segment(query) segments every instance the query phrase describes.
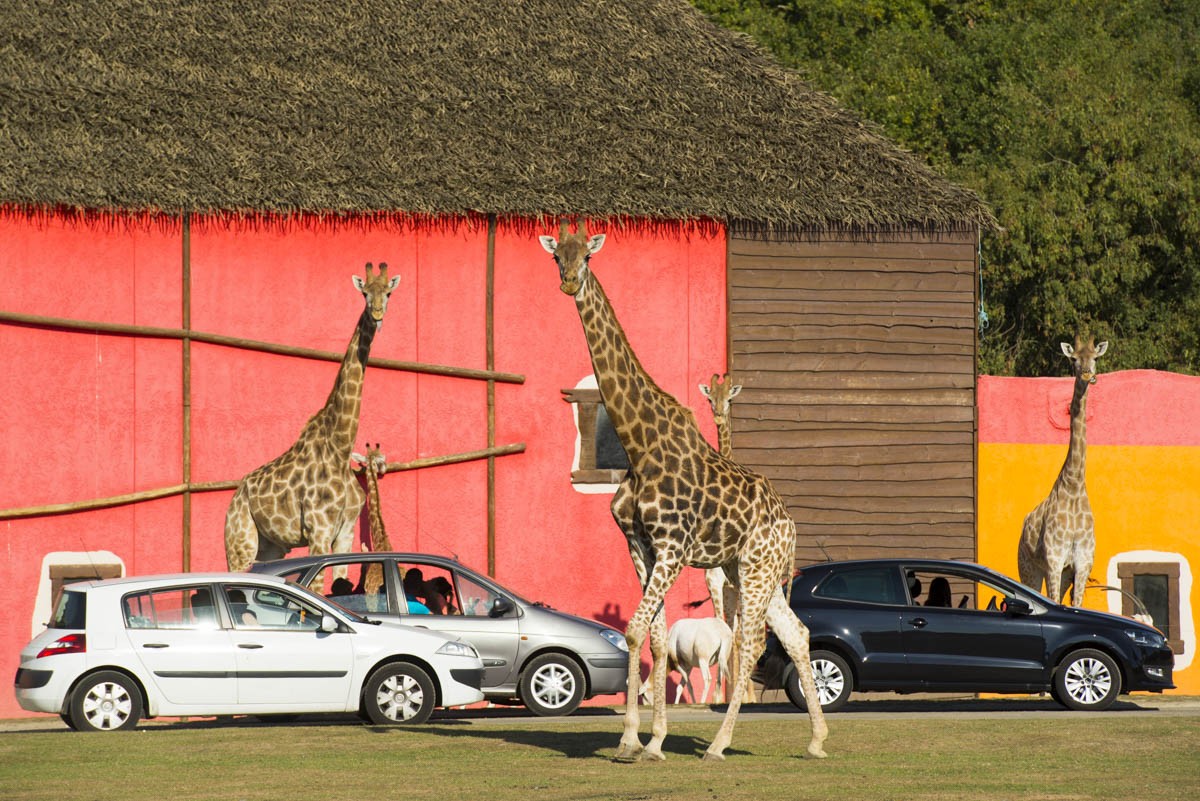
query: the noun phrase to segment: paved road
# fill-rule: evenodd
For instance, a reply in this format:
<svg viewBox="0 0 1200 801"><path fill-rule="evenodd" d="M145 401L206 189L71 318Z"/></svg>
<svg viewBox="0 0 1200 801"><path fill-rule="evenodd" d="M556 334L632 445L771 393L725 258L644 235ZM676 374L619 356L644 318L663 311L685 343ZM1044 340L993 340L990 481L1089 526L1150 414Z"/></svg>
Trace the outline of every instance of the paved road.
<svg viewBox="0 0 1200 801"><path fill-rule="evenodd" d="M1125 695L1109 710L1102 712L1077 712L1065 709L1047 697L977 698L970 696L909 696L867 694L854 696L843 710L827 715L830 721L867 718L930 717L967 718L1002 717L1012 719L1053 717L1138 716L1181 716L1200 717L1200 696ZM494 707L485 709L439 711L432 720L435 725L439 720L484 727L492 725L543 725L547 719L535 716L520 707ZM716 725L724 715L725 706L670 705L667 712L671 721L711 721ZM54 715L0 721L0 733L25 731L66 730L66 726ZM768 719L805 714L786 702L743 705L739 720ZM623 706L584 707L568 718L550 719L556 722L576 722L581 725L607 718L618 721L623 711ZM183 722L170 719L142 722L146 726L165 726L193 728L208 728L230 725L227 721L213 718L194 718ZM323 725L343 717L302 716L297 722L286 725ZM282 725L248 719L238 720L237 725ZM651 709L642 707L642 720L650 720ZM346 721L358 721L354 716L343 716Z"/></svg>

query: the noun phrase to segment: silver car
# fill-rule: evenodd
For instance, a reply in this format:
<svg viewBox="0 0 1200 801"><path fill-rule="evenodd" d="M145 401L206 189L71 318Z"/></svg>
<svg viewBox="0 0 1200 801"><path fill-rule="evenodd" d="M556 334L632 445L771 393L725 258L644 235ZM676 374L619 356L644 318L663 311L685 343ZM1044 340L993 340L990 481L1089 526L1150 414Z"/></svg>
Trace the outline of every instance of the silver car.
<svg viewBox="0 0 1200 801"><path fill-rule="evenodd" d="M371 619L394 620L456 636L476 647L484 664L483 693L494 703L522 703L533 713L544 716L570 715L587 697L625 692L629 654L623 633L600 623L566 614L527 600L452 559L420 553L373 552L305 556L255 564L251 571L282 576L325 595L328 599Z"/></svg>

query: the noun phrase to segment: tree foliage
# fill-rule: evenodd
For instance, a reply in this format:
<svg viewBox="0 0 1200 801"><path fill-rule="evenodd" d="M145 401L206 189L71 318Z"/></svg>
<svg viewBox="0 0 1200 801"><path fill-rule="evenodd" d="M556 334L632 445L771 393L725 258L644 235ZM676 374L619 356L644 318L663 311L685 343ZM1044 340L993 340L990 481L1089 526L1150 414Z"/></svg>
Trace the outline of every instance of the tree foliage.
<svg viewBox="0 0 1200 801"><path fill-rule="evenodd" d="M1111 341L1105 369L1150 368L1200 374L1200 3L1192 0L692 0L716 22L748 33L814 84L883 127L890 137L922 156L950 179L981 192L1005 230L985 237L982 246L981 371L1007 375L1062 375L1064 364L1057 344L1082 331Z"/></svg>

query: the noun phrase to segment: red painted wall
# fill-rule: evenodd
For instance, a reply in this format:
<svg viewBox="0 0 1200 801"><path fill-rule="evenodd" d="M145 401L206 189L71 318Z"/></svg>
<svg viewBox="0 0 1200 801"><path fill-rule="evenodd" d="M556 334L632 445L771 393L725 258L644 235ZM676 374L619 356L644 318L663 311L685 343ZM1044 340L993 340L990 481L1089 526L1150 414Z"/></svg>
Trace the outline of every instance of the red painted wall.
<svg viewBox="0 0 1200 801"><path fill-rule="evenodd" d="M401 279L371 353L376 357L485 368L486 230L482 227L229 226L199 222L191 230L191 326L196 330L342 353L363 305L350 280L368 262L386 261ZM526 452L496 461L496 577L525 596L622 626L641 596L622 537L608 515L609 496L580 494L569 483L576 434L571 407L560 395L591 372L574 301L560 292L554 263L530 233L500 226L495 247L495 369L525 375L524 385L496 385L497 444L526 442ZM182 482L182 349L179 342L0 324L0 509L84 500L174 485ZM182 233L178 224L80 222L0 216L0 311L178 329L183 320ZM593 263L641 360L659 384L695 410L703 430L716 441L710 414L696 386L725 365L725 238L690 230L613 229ZM337 364L192 344L192 482L236 479L285 450L329 395ZM13 675L18 651L45 619L35 606L46 554L111 552L131 574L176 571L185 565L181 498L175 497L106 510L0 521L0 578L10 603L0 622L0 675ZM486 385L482 382L371 369L367 373L358 443L379 442L391 462L473 450L487 446ZM483 461L386 475L381 482L383 512L394 547L453 554L478 570L487 568L486 465ZM224 569L223 520L231 492L193 494L189 562L192 570ZM706 595L700 573L689 570L669 598L668 619L684 616L683 603ZM0 717L21 714L10 694L0 694Z"/></svg>

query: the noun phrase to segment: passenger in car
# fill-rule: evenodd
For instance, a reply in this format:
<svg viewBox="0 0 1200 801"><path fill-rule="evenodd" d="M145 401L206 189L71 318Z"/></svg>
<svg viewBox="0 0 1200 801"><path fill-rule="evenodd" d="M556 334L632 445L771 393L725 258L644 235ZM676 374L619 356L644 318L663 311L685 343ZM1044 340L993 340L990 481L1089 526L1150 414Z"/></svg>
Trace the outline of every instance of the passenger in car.
<svg viewBox="0 0 1200 801"><path fill-rule="evenodd" d="M930 584L928 596L924 606L947 607L952 607L952 598L950 586L948 581L945 577L939 576L932 579Z"/></svg>
<svg viewBox="0 0 1200 801"><path fill-rule="evenodd" d="M432 614L446 615L461 614L453 602L453 589L449 581L444 576L438 576L425 583L426 593L426 604Z"/></svg>
<svg viewBox="0 0 1200 801"><path fill-rule="evenodd" d="M431 614L430 608L418 599L424 599L426 595L426 584L424 580L422 571L418 568L410 568L403 572L402 586L407 599L407 610L409 614Z"/></svg>
<svg viewBox="0 0 1200 801"><path fill-rule="evenodd" d="M922 583L911 571L908 575L908 585L912 605L920 605L920 603L917 599L922 591Z"/></svg>

